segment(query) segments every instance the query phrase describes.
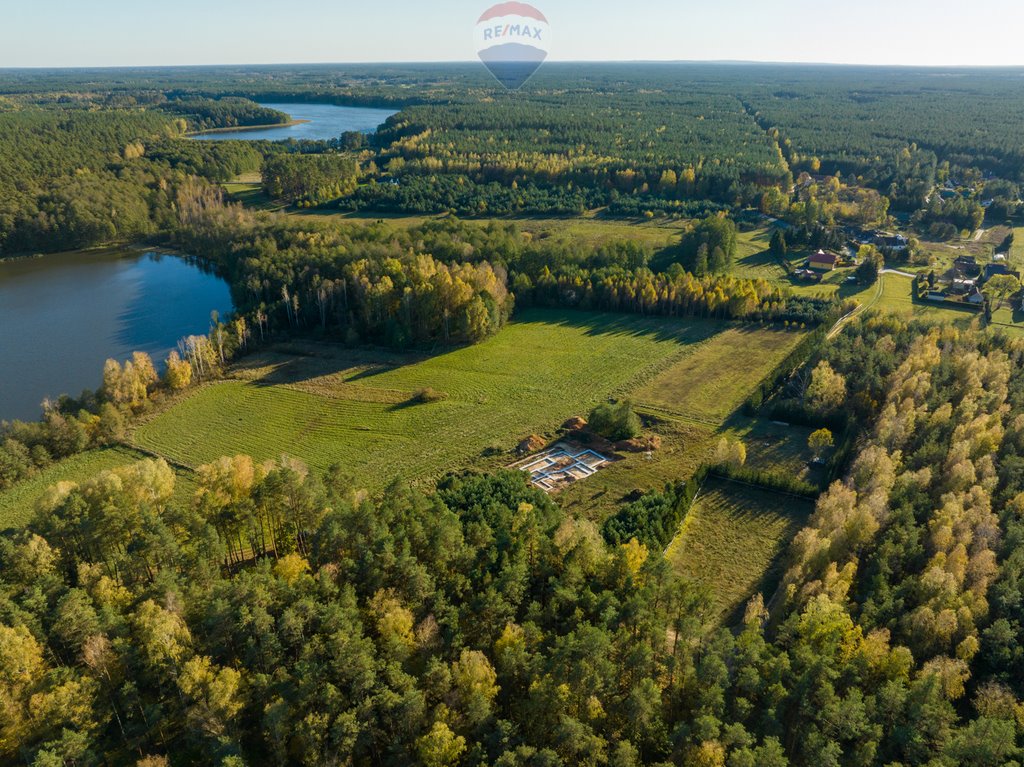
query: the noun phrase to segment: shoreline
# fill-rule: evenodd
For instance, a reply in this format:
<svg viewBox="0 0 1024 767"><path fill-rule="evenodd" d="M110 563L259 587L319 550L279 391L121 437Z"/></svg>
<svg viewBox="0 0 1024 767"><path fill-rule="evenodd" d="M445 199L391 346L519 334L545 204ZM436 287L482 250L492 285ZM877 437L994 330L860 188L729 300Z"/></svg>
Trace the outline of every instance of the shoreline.
<svg viewBox="0 0 1024 767"><path fill-rule="evenodd" d="M250 131L274 129L279 128L286 128L308 123L312 120L302 119L297 119L282 123L263 125L227 127L209 129L201 131L187 132L183 136L187 138L204 135Z"/></svg>

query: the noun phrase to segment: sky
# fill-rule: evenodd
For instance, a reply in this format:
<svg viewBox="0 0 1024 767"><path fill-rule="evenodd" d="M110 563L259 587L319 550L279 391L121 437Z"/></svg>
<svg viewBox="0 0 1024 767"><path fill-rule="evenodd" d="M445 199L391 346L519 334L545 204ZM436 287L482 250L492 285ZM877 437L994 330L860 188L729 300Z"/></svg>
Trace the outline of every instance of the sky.
<svg viewBox="0 0 1024 767"><path fill-rule="evenodd" d="M0 17L0 67L142 66L219 64L473 61L473 28L478 17L497 0L413 0L398 3L379 0L9 0ZM552 29L551 61L725 60L920 65L1024 65L1024 1L992 0L975 4L949 0L861 0L841 3L828 0L589 0L531 0L549 19Z"/></svg>

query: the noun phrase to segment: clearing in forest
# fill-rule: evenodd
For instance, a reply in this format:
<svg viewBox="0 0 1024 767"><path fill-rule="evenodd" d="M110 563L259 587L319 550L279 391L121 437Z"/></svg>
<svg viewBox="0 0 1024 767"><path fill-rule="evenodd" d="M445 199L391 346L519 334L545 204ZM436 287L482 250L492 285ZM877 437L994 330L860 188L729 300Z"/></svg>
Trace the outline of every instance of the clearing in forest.
<svg viewBox="0 0 1024 767"><path fill-rule="evenodd" d="M704 320L672 320L623 315L537 310L524 312L497 336L481 344L431 356L305 342L276 347L244 358L231 379L202 386L139 427L132 438L141 447L192 467L239 452L264 460L291 454L319 471L337 462L361 486L378 491L396 477L431 480L450 470L468 468L494 469L508 464L513 448L530 433L554 438L561 423L614 396L661 402L663 408L644 411L650 420L648 430L662 439L662 447L650 456L628 455L562 491L561 502L577 512L599 520L635 491L651 491L691 474L707 457L720 436L721 421L802 335L797 333ZM45 488L63 479L82 480L98 471L137 460L141 455L129 450L104 450L73 457L0 495L0 527L22 525ZM693 418L675 416L665 410L690 414ZM429 388L432 396L416 396Z"/></svg>
<svg viewBox="0 0 1024 767"><path fill-rule="evenodd" d="M341 346L308 344L298 353L267 352L247 361L238 378L199 387L184 400L139 428L134 437L138 445L193 467L225 455L244 453L259 459L277 458L284 451L320 471L337 462L361 485L377 491L398 476L411 480L436 477L449 470L473 466L492 468L507 464L509 451L528 434L554 434L561 423L614 396L622 396L651 379L709 339L721 336L731 344L730 325L716 321L651 319L639 316L528 310L496 336L480 344L426 358L385 352L348 350Z"/></svg>
<svg viewBox="0 0 1024 767"><path fill-rule="evenodd" d="M785 551L793 537L806 523L814 506L810 501L714 478L708 480L666 552L666 557L679 573L708 587L718 614L723 622L731 624L740 618L747 602L757 593L763 593L766 602L771 598L781 578Z"/></svg>

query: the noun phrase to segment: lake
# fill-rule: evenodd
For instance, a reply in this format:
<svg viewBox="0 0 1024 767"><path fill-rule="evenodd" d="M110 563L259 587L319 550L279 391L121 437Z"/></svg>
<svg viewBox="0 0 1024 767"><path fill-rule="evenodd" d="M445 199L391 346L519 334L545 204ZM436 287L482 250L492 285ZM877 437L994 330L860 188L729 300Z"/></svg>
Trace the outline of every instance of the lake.
<svg viewBox="0 0 1024 767"><path fill-rule="evenodd" d="M181 337L209 332L211 311L216 310L223 316L233 309L227 282L197 264L180 257L121 248L85 253L66 253L0 262L0 419L38 419L42 399L99 387L104 361L110 357L123 361L135 350L149 353L159 367Z"/></svg>
<svg viewBox="0 0 1024 767"><path fill-rule="evenodd" d="M287 113L295 120L308 120L297 125L246 130L227 131L197 135L193 139L210 141L227 140L325 140L337 138L344 132L353 131L372 133L392 115L396 114L396 110L364 107L352 107L321 104L283 103L262 103L263 106Z"/></svg>

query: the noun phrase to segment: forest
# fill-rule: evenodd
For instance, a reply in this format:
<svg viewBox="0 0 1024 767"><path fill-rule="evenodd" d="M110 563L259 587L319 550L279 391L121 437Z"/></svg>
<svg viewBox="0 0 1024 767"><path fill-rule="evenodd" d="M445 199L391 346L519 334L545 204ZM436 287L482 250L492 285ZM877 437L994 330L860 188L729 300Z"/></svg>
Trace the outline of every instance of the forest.
<svg viewBox="0 0 1024 767"><path fill-rule="evenodd" d="M177 203L182 224L173 236L176 247L210 259L222 269L232 286L236 308L251 319L260 316L269 328L326 332L354 341L372 341L402 348L438 342L478 341L502 328L514 306L561 306L662 316L693 316L822 324L840 308L835 300L794 296L768 281L743 279L727 274L693 273L676 262L654 272L652 251L623 240L598 246L532 240L513 223L481 226L449 218L404 230L377 224L362 227L340 226L335 223L254 216L235 206L226 206L210 191L194 187L195 196L182 196ZM727 226L725 219L711 217L706 225L710 230Z"/></svg>
<svg viewBox="0 0 1024 767"><path fill-rule="evenodd" d="M513 98L496 92L477 67L394 66L383 72L367 68L282 67L243 72L233 68L202 68L186 74L164 70L88 71L54 74L7 72L0 82L1 158L6 169L0 213L0 248L7 253L78 247L147 235L165 228L166 190L185 172L216 182L262 169L265 160L273 160L267 190L287 204L397 213L454 213L466 217L542 214L575 215L596 209L611 217L691 217L752 207L773 211L801 174L838 175L850 200L838 199L827 208L803 206L793 217L811 223L878 221L880 204L911 215L921 233L941 239L976 224L986 202L993 217L1014 215L1024 168L1014 142L1023 109L1012 70L958 73L954 83L943 70L684 65L596 65L582 73L561 64L547 67ZM201 149L179 138L188 131L286 122L290 116L258 105L257 99L401 108L377 134L289 144L213 142ZM320 155L304 161L317 178L308 190L281 186L281 165L288 154ZM932 191L943 183L960 196L937 207ZM109 195L118 203L106 211L98 202ZM356 179L350 162L360 163Z"/></svg>
<svg viewBox="0 0 1024 767"><path fill-rule="evenodd" d="M860 322L808 363L814 374L806 404L824 413L848 409L864 426L848 475L831 486L792 548L783 582L773 600L753 599L735 633L703 620L705 595L673 573L658 552L635 540L609 546L593 523L571 517L518 473L450 476L429 494L396 484L374 501L354 491L340 466L319 477L289 460L258 464L242 455L199 468L193 492L180 501L172 470L153 459L52 488L29 527L0 541L0 613L3 723L0 754L37 764L180 760L220 764L782 765L1006 765L1021 754L1020 534L1024 344L972 329L924 326L877 314Z"/></svg>

